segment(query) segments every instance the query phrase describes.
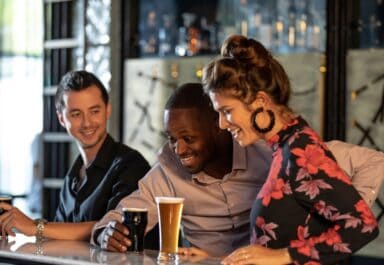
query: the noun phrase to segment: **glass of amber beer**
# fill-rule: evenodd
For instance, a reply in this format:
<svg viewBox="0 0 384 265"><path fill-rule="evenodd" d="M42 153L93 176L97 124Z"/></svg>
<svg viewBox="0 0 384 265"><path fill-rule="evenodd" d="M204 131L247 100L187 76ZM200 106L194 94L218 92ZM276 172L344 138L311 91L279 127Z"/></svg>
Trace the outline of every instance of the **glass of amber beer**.
<svg viewBox="0 0 384 265"><path fill-rule="evenodd" d="M174 197L156 197L156 201L157 205L159 222L160 234L160 252L158 256L158 261L163 262L173 262L178 260L177 252L178 248L178 243L180 227L184 198Z"/></svg>

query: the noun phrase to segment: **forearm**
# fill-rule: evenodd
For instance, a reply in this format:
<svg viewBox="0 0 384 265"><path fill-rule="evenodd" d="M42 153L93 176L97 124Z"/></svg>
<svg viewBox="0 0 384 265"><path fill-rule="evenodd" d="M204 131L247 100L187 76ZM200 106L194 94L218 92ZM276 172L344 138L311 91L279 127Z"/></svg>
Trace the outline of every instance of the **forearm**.
<svg viewBox="0 0 384 265"><path fill-rule="evenodd" d="M43 236L46 238L54 239L69 240L89 240L91 235L92 229L96 221L91 222L69 223L50 222L46 224L44 229Z"/></svg>

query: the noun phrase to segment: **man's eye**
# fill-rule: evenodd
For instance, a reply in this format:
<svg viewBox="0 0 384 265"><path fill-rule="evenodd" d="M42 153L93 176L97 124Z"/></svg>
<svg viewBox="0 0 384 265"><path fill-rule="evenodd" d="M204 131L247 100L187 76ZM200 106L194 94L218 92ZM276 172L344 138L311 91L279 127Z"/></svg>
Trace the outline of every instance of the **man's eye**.
<svg viewBox="0 0 384 265"><path fill-rule="evenodd" d="M185 142L189 144L193 142L193 138L191 137L185 137L183 138Z"/></svg>
<svg viewBox="0 0 384 265"><path fill-rule="evenodd" d="M80 116L80 113L76 112L75 113L71 113L71 117L76 118Z"/></svg>
<svg viewBox="0 0 384 265"><path fill-rule="evenodd" d="M91 114L97 114L101 111L97 109L98 110L93 110L92 109Z"/></svg>
<svg viewBox="0 0 384 265"><path fill-rule="evenodd" d="M168 136L168 141L172 144L174 144L176 141L176 139L172 137Z"/></svg>

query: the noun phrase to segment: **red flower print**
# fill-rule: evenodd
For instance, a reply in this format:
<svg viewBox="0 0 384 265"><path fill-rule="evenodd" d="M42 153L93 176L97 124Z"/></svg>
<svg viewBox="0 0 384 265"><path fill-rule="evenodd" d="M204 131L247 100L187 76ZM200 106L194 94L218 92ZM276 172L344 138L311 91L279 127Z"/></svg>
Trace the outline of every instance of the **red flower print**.
<svg viewBox="0 0 384 265"><path fill-rule="evenodd" d="M262 202L263 206L268 206L272 198L273 199L281 199L283 196L283 192L285 185L283 180L282 179L278 179L272 178L269 177L266 182L263 186L261 190L258 194L257 198L262 198Z"/></svg>
<svg viewBox="0 0 384 265"><path fill-rule="evenodd" d="M349 215L350 217L346 219L345 226L345 228L349 228L350 227L355 228L359 225L360 225L362 221L361 220L361 219Z"/></svg>
<svg viewBox="0 0 384 265"><path fill-rule="evenodd" d="M272 222L270 223L269 223L263 226L263 230L272 237L272 238L276 240L276 236L274 231L273 230L278 227L278 225Z"/></svg>
<svg viewBox="0 0 384 265"><path fill-rule="evenodd" d="M263 235L256 240L256 244L266 246L269 241L271 240L269 236L265 235Z"/></svg>
<svg viewBox="0 0 384 265"><path fill-rule="evenodd" d="M368 205L361 199L355 204L355 208L360 214L364 226L362 232L372 232L375 227L377 226L377 222Z"/></svg>
<svg viewBox="0 0 384 265"><path fill-rule="evenodd" d="M263 217L258 216L256 219L256 226L261 229L262 227L265 223L265 221Z"/></svg>
<svg viewBox="0 0 384 265"><path fill-rule="evenodd" d="M300 182L301 184L296 190L296 191L301 192L305 192L306 195L310 197L310 199L312 199L316 197L320 192L320 189L332 189L332 186L331 186L320 179L318 179L316 180L304 181Z"/></svg>
<svg viewBox="0 0 384 265"><path fill-rule="evenodd" d="M325 239L325 243L330 246L331 246L338 243L342 243L341 237L337 231L338 229L339 231L339 226L335 226L334 228L329 228L327 232L323 233L321 237Z"/></svg>
<svg viewBox="0 0 384 265"><path fill-rule="evenodd" d="M287 195L292 194L292 191L289 181L287 181L284 186L283 191L283 193Z"/></svg>
<svg viewBox="0 0 384 265"><path fill-rule="evenodd" d="M305 178L307 178L311 176L309 175L307 170L304 168L300 168L298 172L296 177L296 181L299 181Z"/></svg>
<svg viewBox="0 0 384 265"><path fill-rule="evenodd" d="M317 143L321 142L320 138L319 137L316 133L315 131L308 127L304 127L302 131L302 133L308 135L309 137L312 141L312 142Z"/></svg>
<svg viewBox="0 0 384 265"><path fill-rule="evenodd" d="M314 205L316 206L314 206L318 213L328 219L331 219L332 215L332 211L336 211L338 210L334 207L330 205L326 205L326 203L324 201L320 200L319 202Z"/></svg>
<svg viewBox="0 0 384 265"><path fill-rule="evenodd" d="M328 156L325 161L324 167L322 168L325 172L325 173L331 177L334 177L342 181L347 184L352 185L351 180L341 169L338 165L337 162L330 158Z"/></svg>
<svg viewBox="0 0 384 265"><path fill-rule="evenodd" d="M334 251L338 251L344 253L352 253L351 249L348 246L350 245L346 243L337 243L333 245L333 247Z"/></svg>
<svg viewBox="0 0 384 265"><path fill-rule="evenodd" d="M299 148L295 148L290 151L298 157L296 161L297 165L305 169L306 169L309 174L316 174L318 173L318 169L321 168L324 163L325 153L324 155L324 150L315 145L308 145L303 149Z"/></svg>
<svg viewBox="0 0 384 265"><path fill-rule="evenodd" d="M256 226L262 230L264 231L262 232L269 234L272 238L276 240L276 236L274 231L273 230L278 227L278 225L272 222L268 223L265 223L265 219L262 217L257 217L256 220Z"/></svg>
<svg viewBox="0 0 384 265"><path fill-rule="evenodd" d="M308 227L299 226L297 231L297 235L298 239L296 240L292 240L289 245L293 248L297 248L298 253L315 259L319 259L319 254L315 247L314 248L315 243L310 237L307 241L308 236L309 238Z"/></svg>
<svg viewBox="0 0 384 265"><path fill-rule="evenodd" d="M278 134L277 134L273 136L268 140L268 144L271 146L275 143L279 142L279 138L280 139Z"/></svg>
<svg viewBox="0 0 384 265"><path fill-rule="evenodd" d="M273 154L274 158L272 164L271 164L268 176L268 178L277 178L278 175L281 169L282 163L282 149L279 149Z"/></svg>

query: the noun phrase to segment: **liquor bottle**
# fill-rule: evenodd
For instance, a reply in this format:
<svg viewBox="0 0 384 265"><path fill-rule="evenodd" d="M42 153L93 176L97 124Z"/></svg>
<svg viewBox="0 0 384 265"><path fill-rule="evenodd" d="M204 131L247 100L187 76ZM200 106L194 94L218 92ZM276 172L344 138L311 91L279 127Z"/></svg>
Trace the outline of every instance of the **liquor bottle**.
<svg viewBox="0 0 384 265"><path fill-rule="evenodd" d="M295 1L293 0L291 0L288 9L288 18L287 33L287 37L289 50L294 51L295 51L296 47L296 10Z"/></svg>
<svg viewBox="0 0 384 265"><path fill-rule="evenodd" d="M177 33L176 35L174 24L174 20L173 16L168 14L164 14L163 17L163 22L162 27L159 28L159 55L162 56L168 56L174 54L175 49L176 37Z"/></svg>

